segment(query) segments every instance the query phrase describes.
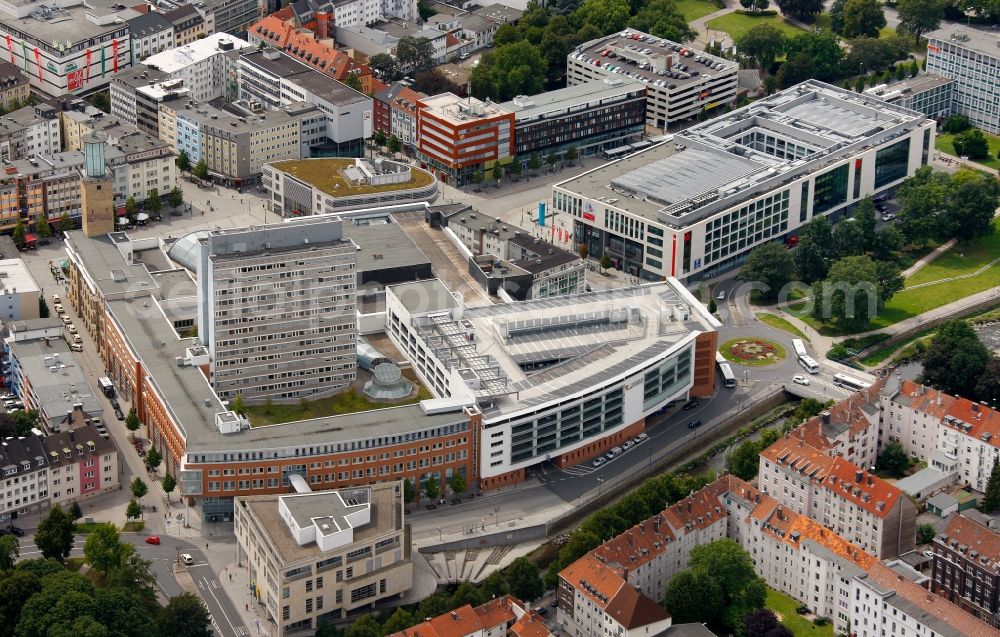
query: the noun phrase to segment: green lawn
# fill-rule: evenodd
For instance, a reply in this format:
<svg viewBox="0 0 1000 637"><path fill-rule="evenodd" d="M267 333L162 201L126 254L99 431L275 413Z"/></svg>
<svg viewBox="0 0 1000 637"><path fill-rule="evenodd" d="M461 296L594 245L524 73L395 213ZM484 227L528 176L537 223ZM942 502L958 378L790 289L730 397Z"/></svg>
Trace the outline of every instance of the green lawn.
<svg viewBox="0 0 1000 637"><path fill-rule="evenodd" d="M977 238L965 245L957 245L946 251L906 279L905 284L908 287L972 273L1000 256L1000 220L995 220L994 225L994 234L984 237ZM987 270L979 276L987 276L990 272Z"/></svg>
<svg viewBox="0 0 1000 637"><path fill-rule="evenodd" d="M777 614L784 625L797 637L833 637L833 628L831 623L821 627L815 626L811 621L797 614L796 610L801 604L788 596L768 587L766 601L766 606Z"/></svg>
<svg viewBox="0 0 1000 637"><path fill-rule="evenodd" d="M705 0L677 0L676 3L677 8L687 22L690 22L718 10L718 7L712 3Z"/></svg>
<svg viewBox="0 0 1000 637"><path fill-rule="evenodd" d="M288 404L258 405L247 406L246 410L252 426L260 426L278 424L300 420L352 413L361 411L413 404L433 397L429 391L417 381L411 370L403 370L403 376L418 386L417 394L407 399L395 402L377 402L369 400L361 391L352 388L334 396L318 400Z"/></svg>
<svg viewBox="0 0 1000 637"><path fill-rule="evenodd" d="M1000 152L1000 137L983 131L989 143L990 157L980 160L971 160L974 162L1000 171L1000 160L997 159L998 152ZM939 132L938 131L935 142L935 146L937 150L955 156L956 154L952 141L955 135Z"/></svg>
<svg viewBox="0 0 1000 637"><path fill-rule="evenodd" d="M789 321L779 316L764 312L756 313L756 318L770 327L790 333L806 341L810 340L805 334Z"/></svg>
<svg viewBox="0 0 1000 637"><path fill-rule="evenodd" d="M769 24L781 30L787 37L792 37L803 32L800 28L786 21L780 16L753 16L734 13L729 13L707 22L707 28L726 32L735 40L739 40L745 33L758 24Z"/></svg>

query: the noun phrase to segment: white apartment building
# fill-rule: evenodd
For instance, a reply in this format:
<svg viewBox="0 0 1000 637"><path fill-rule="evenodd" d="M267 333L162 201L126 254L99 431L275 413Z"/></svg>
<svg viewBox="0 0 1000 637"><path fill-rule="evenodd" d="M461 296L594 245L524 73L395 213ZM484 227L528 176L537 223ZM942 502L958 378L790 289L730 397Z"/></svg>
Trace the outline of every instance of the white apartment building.
<svg viewBox="0 0 1000 637"><path fill-rule="evenodd" d="M632 30L627 30L579 45L567 58L567 86L616 76L629 77L644 81L647 89L647 125L661 129L697 117L707 111L710 115L716 107L730 105L736 98L738 63L711 55L671 41Z"/></svg>
<svg viewBox="0 0 1000 637"><path fill-rule="evenodd" d="M26 106L6 114L0 120L0 160L7 161L36 157L43 155L50 156L61 152L62 148L59 114L50 106L43 103L30 106Z"/></svg>
<svg viewBox="0 0 1000 637"><path fill-rule="evenodd" d="M650 148L553 185L552 206L574 222L574 243L587 245L592 259L607 254L616 268L652 281L671 276L689 282L711 277L740 266L753 248L769 241L784 241L817 216L838 219L850 213L861 199L893 189L930 160L935 124L921 114L815 81L808 81L729 113L691 127ZM647 87L647 104L657 103L653 88Z"/></svg>
<svg viewBox="0 0 1000 637"><path fill-rule="evenodd" d="M42 443L42 437L32 435L22 438L12 438L0 443L0 461L3 467L3 480L0 484L0 519L9 520L12 513L23 514L40 512L48 508L49 498L49 486L48 455Z"/></svg>
<svg viewBox="0 0 1000 637"><path fill-rule="evenodd" d="M183 80L183 85L190 90L190 98L198 102L205 102L228 95L232 88L227 85L233 81L229 76L232 64L231 59L226 53L251 47L246 41L226 33L215 33L206 37L176 48L160 52L143 60L142 64L160 71L168 76L172 80Z"/></svg>
<svg viewBox="0 0 1000 637"><path fill-rule="evenodd" d="M216 393L225 400L240 394L246 401L290 401L333 394L354 381L356 370L356 246L344 238L340 218L310 217L290 222L246 229L214 230L199 242L198 293L198 334L211 356L211 380Z"/></svg>
<svg viewBox="0 0 1000 637"><path fill-rule="evenodd" d="M916 529L916 510L914 504L897 488L845 459L830 456L807 444L796 431L764 450L760 455L759 486L761 492L773 496L783 507L819 522L863 549L883 559L894 557L913 549Z"/></svg>
<svg viewBox="0 0 1000 637"><path fill-rule="evenodd" d="M926 71L955 81L951 91L951 113L967 115L974 126L995 134L1000 133L1000 53L995 32L980 30L954 23L950 23L926 35L927 39Z"/></svg>

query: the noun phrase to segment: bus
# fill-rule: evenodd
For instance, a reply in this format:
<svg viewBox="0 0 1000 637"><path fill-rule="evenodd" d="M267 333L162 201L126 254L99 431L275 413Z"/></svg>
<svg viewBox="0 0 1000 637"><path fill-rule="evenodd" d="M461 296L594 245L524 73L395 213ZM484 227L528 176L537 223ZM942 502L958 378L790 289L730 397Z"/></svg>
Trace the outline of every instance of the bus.
<svg viewBox="0 0 1000 637"><path fill-rule="evenodd" d="M813 374L818 374L820 370L819 366L816 361L812 358L808 356L800 356L798 360L800 364L808 373Z"/></svg>
<svg viewBox="0 0 1000 637"><path fill-rule="evenodd" d="M853 391L859 391L871 387L871 384L843 374L838 373L834 375L833 379L834 385Z"/></svg>
<svg viewBox="0 0 1000 637"><path fill-rule="evenodd" d="M716 356L718 369L723 377L725 387L730 388L736 388L736 379L731 366L722 355L721 353L717 352Z"/></svg>
<svg viewBox="0 0 1000 637"><path fill-rule="evenodd" d="M792 345L796 356L800 358L809 355L804 345L804 342L800 339L792 339Z"/></svg>
<svg viewBox="0 0 1000 637"><path fill-rule="evenodd" d="M619 159L625 156L631 152L630 147L626 145L613 148L602 151L602 155L605 160L611 161Z"/></svg>

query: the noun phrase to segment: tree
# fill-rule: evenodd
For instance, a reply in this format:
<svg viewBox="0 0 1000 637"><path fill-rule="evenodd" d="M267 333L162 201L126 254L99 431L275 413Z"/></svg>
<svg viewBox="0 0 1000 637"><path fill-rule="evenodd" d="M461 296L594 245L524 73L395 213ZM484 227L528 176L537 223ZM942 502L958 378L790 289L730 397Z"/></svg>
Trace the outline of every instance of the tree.
<svg viewBox="0 0 1000 637"><path fill-rule="evenodd" d="M0 571L7 572L14 568L15 563L20 554L18 541L16 537L8 534L0 537Z"/></svg>
<svg viewBox="0 0 1000 637"><path fill-rule="evenodd" d="M518 95L535 95L543 90L548 66L538 49L528 41L518 41L483 53L480 58L480 63L473 69L470 80L473 94L482 99L489 97L496 101L508 100Z"/></svg>
<svg viewBox="0 0 1000 637"><path fill-rule="evenodd" d="M246 409L243 398L241 393L237 393L233 399L230 405L230 410L235 413L239 415L245 415Z"/></svg>
<svg viewBox="0 0 1000 637"><path fill-rule="evenodd" d="M105 574L119 566L122 562L122 545L119 532L113 524L105 523L96 526L88 536L84 546L84 556L88 564L97 570Z"/></svg>
<svg viewBox="0 0 1000 637"><path fill-rule="evenodd" d="M679 572L668 582L662 604L671 615L675 624L711 622L715 623L724 610L725 604L724 595L720 584L709 574L689 568Z"/></svg>
<svg viewBox="0 0 1000 637"><path fill-rule="evenodd" d="M952 143L956 155L967 157L971 159L983 159L989 157L989 144L985 135L981 130L973 128L957 135L953 138Z"/></svg>
<svg viewBox="0 0 1000 637"><path fill-rule="evenodd" d="M134 438L135 433L139 428L141 424L133 405L130 409L124 423L126 428L130 432L130 436Z"/></svg>
<svg viewBox="0 0 1000 637"><path fill-rule="evenodd" d="M578 158L578 152L575 146L571 146L564 152L564 158L567 163L572 166L574 161Z"/></svg>
<svg viewBox="0 0 1000 637"><path fill-rule="evenodd" d="M134 498L129 500L126 510L126 519L134 519L141 518L143 513L143 509Z"/></svg>
<svg viewBox="0 0 1000 637"><path fill-rule="evenodd" d="M192 167L190 157L186 150L181 150L178 155L177 159L175 161L177 168L183 172L190 172Z"/></svg>
<svg viewBox="0 0 1000 637"><path fill-rule="evenodd" d="M539 169L540 169L542 164L540 154L537 152L532 152L529 159L528 167L536 174Z"/></svg>
<svg viewBox="0 0 1000 637"><path fill-rule="evenodd" d="M816 75L816 61L807 53L798 53L793 56L789 54L787 61L782 64L779 68L775 78L779 86L783 89L796 85Z"/></svg>
<svg viewBox="0 0 1000 637"><path fill-rule="evenodd" d="M860 255L864 253L868 239L866 238L860 225L852 219L848 219L836 225L833 232L834 248L835 257L840 258Z"/></svg>
<svg viewBox="0 0 1000 637"><path fill-rule="evenodd" d="M463 92L463 87L461 87L446 76L437 68L433 68L414 75L413 89L423 92L429 95L433 95L445 92L449 92L457 94Z"/></svg>
<svg viewBox="0 0 1000 637"><path fill-rule="evenodd" d="M452 608L459 608L467 604L475 607L487 601L481 590L469 581L464 579L458 586L452 594L448 602ZM384 625L382 630L385 631Z"/></svg>
<svg viewBox="0 0 1000 637"><path fill-rule="evenodd" d="M7 634L14 634L14 628L18 624L22 609L28 601L32 597L41 590L41 584L40 577L34 573L24 570L17 569L0 579L0 621L4 626L8 626Z"/></svg>
<svg viewBox="0 0 1000 637"><path fill-rule="evenodd" d="M520 177L523 171L523 167L521 162L518 158L510 164L510 171L515 181L519 180Z"/></svg>
<svg viewBox="0 0 1000 637"><path fill-rule="evenodd" d="M635 13L628 23L630 27L657 37L664 38L680 43L694 39L697 33L691 29L687 21L672 0L649 0Z"/></svg>
<svg viewBox="0 0 1000 637"><path fill-rule="evenodd" d="M212 633L210 615L201 600L195 595L186 592L180 595L172 597L169 602L160 612L155 623L160 637L211 637Z"/></svg>
<svg viewBox="0 0 1000 637"><path fill-rule="evenodd" d="M578 252L581 260L587 260L589 253L589 249L586 243L581 243L578 247Z"/></svg>
<svg viewBox="0 0 1000 637"><path fill-rule="evenodd" d="M844 21L844 8L847 0L834 0L829 12L831 23L831 29L834 33L841 34L843 33Z"/></svg>
<svg viewBox="0 0 1000 637"><path fill-rule="evenodd" d="M69 555L73 544L74 522L57 503L40 523L34 537L35 543L44 558L54 558L61 561Z"/></svg>
<svg viewBox="0 0 1000 637"><path fill-rule="evenodd" d="M917 529L917 544L927 544L933 541L937 533L935 527L929 524L920 524Z"/></svg>
<svg viewBox="0 0 1000 637"><path fill-rule="evenodd" d="M343 637L380 637L381 633L381 628L376 620L370 615L364 615L346 628L343 632ZM426 615L421 614L421 616L432 617L447 611L447 608L441 608L441 613L428 614ZM437 598L440 596L433 595L423 601L426 602L431 599Z"/></svg>
<svg viewBox="0 0 1000 637"><path fill-rule="evenodd" d="M381 81L387 83L391 83L400 79L403 77L402 69L398 61L393 56L386 53L379 53L370 57L368 65L371 69L373 74Z"/></svg>
<svg viewBox="0 0 1000 637"><path fill-rule="evenodd" d="M436 475L432 475L425 480L423 484L423 493L428 499L435 500L440 496L440 486Z"/></svg>
<svg viewBox="0 0 1000 637"><path fill-rule="evenodd" d="M74 501L69 508L68 513L72 521L76 521L83 517L83 513L78 502Z"/></svg>
<svg viewBox="0 0 1000 637"><path fill-rule="evenodd" d="M74 224L68 212L64 212L61 216L59 222L59 230L65 233L73 229Z"/></svg>
<svg viewBox="0 0 1000 637"><path fill-rule="evenodd" d="M206 163L204 159L199 159L199 160L191 171L194 176L199 179L203 181L209 179L209 171Z"/></svg>
<svg viewBox="0 0 1000 637"><path fill-rule="evenodd" d="M771 300L776 299L779 292L792 280L795 270L794 260L791 254L782 244L775 242L769 242L756 247L750 254L739 275L739 280L763 285L755 288L755 292L759 293L762 297Z"/></svg>
<svg viewBox="0 0 1000 637"><path fill-rule="evenodd" d="M362 84L359 75L356 71L350 71L344 79L343 84L348 87L357 91L362 91Z"/></svg>
<svg viewBox="0 0 1000 637"><path fill-rule="evenodd" d="M952 189L952 180L949 174L934 171L927 165L917 170L914 176L904 181L897 192L897 199L900 205L899 225L908 242L922 244L939 235L939 213L945 208Z"/></svg>
<svg viewBox="0 0 1000 637"><path fill-rule="evenodd" d="M729 538L693 547L689 561L689 568L711 574L716 579L725 595L731 599L757 578L755 574L751 557L739 544Z"/></svg>
<svg viewBox="0 0 1000 637"><path fill-rule="evenodd" d="M434 45L429 39L422 37L405 36L398 41L396 49L396 57L402 72L415 74L428 70L434 66Z"/></svg>
<svg viewBox="0 0 1000 637"><path fill-rule="evenodd" d="M987 485L983 500L980 505L980 510L986 513L990 513L1000 509L1000 461L994 463Z"/></svg>
<svg viewBox="0 0 1000 637"><path fill-rule="evenodd" d="M897 291L903 287L897 272L889 264L876 262L866 256L847 256L837 261L830 267L826 281L813 283L813 317L819 320L833 322L846 331L856 331L864 326L881 311L885 303Z"/></svg>
<svg viewBox="0 0 1000 637"><path fill-rule="evenodd" d="M983 345L975 331L963 320L952 320L944 323L939 327L924 356L923 382L950 394L955 394L971 399L975 398L975 391L979 378L986 369L991 357L988 349Z"/></svg>
<svg viewBox="0 0 1000 637"><path fill-rule="evenodd" d="M758 471L760 449L755 441L745 441L736 448L733 453L731 459L731 472L736 476L744 480L752 480L756 475Z"/></svg>
<svg viewBox="0 0 1000 637"><path fill-rule="evenodd" d="M126 215L131 223L134 223L139 211L138 204L134 196L129 196L126 202Z"/></svg>
<svg viewBox="0 0 1000 637"><path fill-rule="evenodd" d="M606 270L612 267L613 263L610 257L607 253L603 253L600 260L599 265L602 270Z"/></svg>
<svg viewBox="0 0 1000 637"><path fill-rule="evenodd" d="M145 460L147 466L154 470L162 463L162 456L160 452L154 447L152 447L147 454Z"/></svg>
<svg viewBox="0 0 1000 637"><path fill-rule="evenodd" d="M809 22L817 15L823 11L823 0L776 0L776 3L783 13L791 15L801 20Z"/></svg>
<svg viewBox="0 0 1000 637"><path fill-rule="evenodd" d="M413 626L417 621L413 614L401 607L395 610L386 620L381 627L382 634L391 635L404 630ZM463 582L459 587L466 583L468 582Z"/></svg>
<svg viewBox="0 0 1000 637"><path fill-rule="evenodd" d="M886 445L881 455L877 458L876 467L879 471L884 471L897 478L902 477L911 464L908 457L900 442L893 441Z"/></svg>
<svg viewBox="0 0 1000 637"><path fill-rule="evenodd" d="M154 216L159 215L162 208L162 202L159 194L158 189L154 188L149 191L146 202L146 207Z"/></svg>
<svg viewBox="0 0 1000 637"><path fill-rule="evenodd" d="M554 151L550 151L546 157L545 162L550 172L558 162L559 158L558 154Z"/></svg>
<svg viewBox="0 0 1000 637"><path fill-rule="evenodd" d="M776 615L769 609L764 608L753 611L747 615L744 621L745 637L767 637L770 631L779 625Z"/></svg>
<svg viewBox="0 0 1000 637"><path fill-rule="evenodd" d="M622 30L628 23L631 13L631 9L628 0L583 0L582 4L572 15L571 21L579 28L587 24L595 26L602 34L606 34Z"/></svg>
<svg viewBox="0 0 1000 637"><path fill-rule="evenodd" d="M504 172L503 166L499 163L495 163L491 170L491 178L499 182L503 178Z"/></svg>
<svg viewBox="0 0 1000 637"><path fill-rule="evenodd" d="M467 485L464 476L459 473L455 473L447 479L448 486L454 494L459 496L467 490Z"/></svg>
<svg viewBox="0 0 1000 637"><path fill-rule="evenodd" d="M793 252L793 257L797 274L800 279L807 283L811 283L823 279L826 274L826 266L821 248L809 237L801 238Z"/></svg>
<svg viewBox="0 0 1000 637"><path fill-rule="evenodd" d="M885 38L878 38L860 37L847 41L851 51L843 58L842 67L843 72L850 73L859 73L880 71L889 68L894 62L906 58L909 53L909 43L907 39L896 36L892 36Z"/></svg>
<svg viewBox="0 0 1000 637"><path fill-rule="evenodd" d="M748 57L754 60L758 68L765 70L769 69L777 58L783 54L786 44L784 33L776 27L767 23L763 23L754 26L743 35L737 42L739 50Z"/></svg>
<svg viewBox="0 0 1000 637"><path fill-rule="evenodd" d="M516 559L506 570L505 577L511 594L516 597L527 602L531 602L540 597L545 592L540 578L538 566L523 555Z"/></svg>
<svg viewBox="0 0 1000 637"><path fill-rule="evenodd" d="M844 53L836 35L829 31L822 30L803 32L786 41L786 57L791 60L804 53L812 63L815 80L829 81L839 76ZM801 0L807 3L815 2L822 6L822 0ZM785 0L797 2L800 0Z"/></svg>
<svg viewBox="0 0 1000 637"><path fill-rule="evenodd" d="M986 368L978 380L975 390L975 396L977 400L985 402L991 405L996 405L1000 399L1000 358L994 356L990 360Z"/></svg>
<svg viewBox="0 0 1000 637"><path fill-rule="evenodd" d="M140 499L148 493L148 487L140 477L136 477L132 482L130 486L130 490L135 498Z"/></svg>
<svg viewBox="0 0 1000 637"><path fill-rule="evenodd" d="M39 240L46 239L52 236L52 229L46 216L44 213L35 220L34 227L34 233Z"/></svg>
<svg viewBox="0 0 1000 637"><path fill-rule="evenodd" d="M902 232L895 223L891 225L885 225L876 232L872 251L875 259L882 261L889 261L895 258L897 254L905 245L905 239Z"/></svg>
<svg viewBox="0 0 1000 637"><path fill-rule="evenodd" d="M881 3L876 0L846 0L843 11L843 25L842 36L849 38L864 37L877 38L881 29L886 26L886 20Z"/></svg>
<svg viewBox="0 0 1000 637"><path fill-rule="evenodd" d="M955 134L963 132L972 127L970 120L966 115L955 114L947 117L942 124L941 127L942 132L950 134Z"/></svg>
<svg viewBox="0 0 1000 637"><path fill-rule="evenodd" d="M184 202L182 190L178 187L174 186L170 192L168 197L168 201L170 206L175 209L181 208Z"/></svg>
<svg viewBox="0 0 1000 637"><path fill-rule="evenodd" d="M110 113L110 103L109 90L101 90L91 95L89 101L91 105L106 113Z"/></svg>
<svg viewBox="0 0 1000 637"><path fill-rule="evenodd" d="M913 35L915 44L919 44L921 34L938 28L944 16L946 3L942 0L899 0L896 6L899 20L898 29Z"/></svg>
<svg viewBox="0 0 1000 637"><path fill-rule="evenodd" d="M946 234L964 242L979 236L990 235L993 231L993 218L1000 196L1000 189L996 180L981 173L968 170L962 170L952 176L953 189L944 213L944 230Z"/></svg>
<svg viewBox="0 0 1000 637"><path fill-rule="evenodd" d="M394 158L395 158L402 148L401 142L395 134L391 134L389 138L387 146L387 150L392 153Z"/></svg>
<svg viewBox="0 0 1000 637"><path fill-rule="evenodd" d="M164 491L167 495L167 498L169 502L169 495L176 487L176 480L172 474L167 473L162 480L161 485Z"/></svg>
<svg viewBox="0 0 1000 637"><path fill-rule="evenodd" d="M22 219L19 218L13 230L12 239L15 244L18 248L22 248L25 244L26 240L26 230L25 225Z"/></svg>

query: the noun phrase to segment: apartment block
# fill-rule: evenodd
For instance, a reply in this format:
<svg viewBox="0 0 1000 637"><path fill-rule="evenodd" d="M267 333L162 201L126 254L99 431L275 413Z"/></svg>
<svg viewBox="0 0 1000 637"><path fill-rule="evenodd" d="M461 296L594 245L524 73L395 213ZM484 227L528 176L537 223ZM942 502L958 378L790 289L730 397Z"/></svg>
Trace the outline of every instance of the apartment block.
<svg viewBox="0 0 1000 637"><path fill-rule="evenodd" d="M0 118L0 161L8 161L28 158L40 155L52 155L61 152L61 137L59 115L55 109L47 104L42 103L32 106L25 106L9 113Z"/></svg>
<svg viewBox="0 0 1000 637"><path fill-rule="evenodd" d="M931 73L924 73L889 85L880 85L864 90L865 94L874 96L889 103L920 112L929 118L942 119L951 114L954 97L955 80Z"/></svg>
<svg viewBox="0 0 1000 637"><path fill-rule="evenodd" d="M205 11L213 14L214 26L214 32L234 34L243 37L251 25L262 16L263 4L257 0L205 0Z"/></svg>
<svg viewBox="0 0 1000 637"><path fill-rule="evenodd" d="M435 171L442 181L451 181L458 187L469 182L473 173L496 162L505 163L514 156L515 115L496 104L472 98L461 98L451 93L443 93L421 99L417 103L417 133L419 158L423 166Z"/></svg>
<svg viewBox="0 0 1000 637"><path fill-rule="evenodd" d="M198 272L198 324L200 339L211 355L211 377L216 393L225 400L239 395L249 402L270 399L281 402L334 394L355 379L357 330L355 314L356 246L344 238L340 218L316 218L289 225L281 224L249 229L212 231L200 242L200 266Z"/></svg>
<svg viewBox="0 0 1000 637"><path fill-rule="evenodd" d="M51 505L59 505L66 509L74 501L79 502L120 488L120 466L117 448L106 436L101 434L94 425L88 422L52 434L42 439L42 444L47 453L48 466L47 483L48 498Z"/></svg>
<svg viewBox="0 0 1000 637"><path fill-rule="evenodd" d="M214 33L193 42L149 56L142 61L143 65L161 72L170 80L182 80L184 85L190 92L190 97L197 102L206 102L233 94L231 72L235 71L233 52L249 48L251 43L226 33Z"/></svg>
<svg viewBox="0 0 1000 637"><path fill-rule="evenodd" d="M1000 108L997 103L1000 98L1000 51L995 33L958 24L950 23L935 31L926 34L927 38L926 72L954 81L950 113L966 115L973 125L993 134L1000 133Z"/></svg>
<svg viewBox="0 0 1000 637"><path fill-rule="evenodd" d="M415 149L417 145L417 105L420 99L427 98L426 94L414 90L403 84L397 82L374 94L375 120L375 128L380 130L388 136L394 136L406 147Z"/></svg>
<svg viewBox="0 0 1000 637"><path fill-rule="evenodd" d="M68 151L49 156L40 155L33 159L24 159L7 162L0 173L0 227L11 230L20 218L31 223L46 217L51 223L57 221L64 213L73 218L79 218L81 213L80 182L80 171L84 164L83 152L77 151Z"/></svg>
<svg viewBox="0 0 1000 637"><path fill-rule="evenodd" d="M467 604L447 613L426 620L414 626L392 634L388 637L552 637L543 618L527 604L509 595L505 595L475 607Z"/></svg>
<svg viewBox="0 0 1000 637"><path fill-rule="evenodd" d="M916 506L896 487L843 458L830 456L807 444L796 430L761 452L758 483L762 492L772 496L784 507L816 521L881 559L892 558L912 550L915 546Z"/></svg>
<svg viewBox="0 0 1000 637"><path fill-rule="evenodd" d="M215 17L213 11L206 6L198 6L192 3L187 3L170 10L163 15L173 24L175 45L179 47L193 42L216 32Z"/></svg>
<svg viewBox="0 0 1000 637"><path fill-rule="evenodd" d="M28 270L24 262L19 255L12 258L3 258L8 255L0 255L0 319L5 323L39 318L39 301L42 292Z"/></svg>
<svg viewBox="0 0 1000 637"><path fill-rule="evenodd" d="M1000 626L1000 546L1000 534L970 517L957 513L949 518L947 527L935 538L932 548L933 552L932 591L944 597L972 615L995 627Z"/></svg>
<svg viewBox="0 0 1000 637"><path fill-rule="evenodd" d="M174 25L162 14L155 11L148 11L128 21L131 40L132 65L148 57L177 46L174 34Z"/></svg>
<svg viewBox="0 0 1000 637"><path fill-rule="evenodd" d="M234 524L237 541L237 562L248 567L248 585L275 629L273 634L277 637L315 630L321 621L341 620L351 611L373 606L379 601L400 596L411 587L413 569L404 521L405 512L401 481L315 493L299 478L295 495L240 497L236 506Z"/></svg>
<svg viewBox="0 0 1000 637"><path fill-rule="evenodd" d="M0 106L9 111L15 107L27 104L30 93L30 84L28 79L21 69L12 63L3 60L0 64Z"/></svg>

